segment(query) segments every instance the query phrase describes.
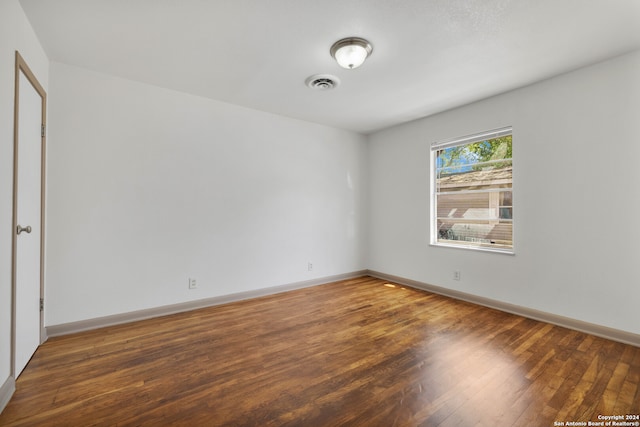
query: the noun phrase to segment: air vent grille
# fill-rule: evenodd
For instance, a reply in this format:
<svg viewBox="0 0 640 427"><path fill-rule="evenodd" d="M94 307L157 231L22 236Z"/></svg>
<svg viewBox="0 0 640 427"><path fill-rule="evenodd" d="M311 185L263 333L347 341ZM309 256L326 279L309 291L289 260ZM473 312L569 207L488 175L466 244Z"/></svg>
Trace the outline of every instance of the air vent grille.
<svg viewBox="0 0 640 427"><path fill-rule="evenodd" d="M314 75L307 78L305 82L308 87L315 90L329 90L334 88L339 85L339 80L336 76L321 74L323 75Z"/></svg>

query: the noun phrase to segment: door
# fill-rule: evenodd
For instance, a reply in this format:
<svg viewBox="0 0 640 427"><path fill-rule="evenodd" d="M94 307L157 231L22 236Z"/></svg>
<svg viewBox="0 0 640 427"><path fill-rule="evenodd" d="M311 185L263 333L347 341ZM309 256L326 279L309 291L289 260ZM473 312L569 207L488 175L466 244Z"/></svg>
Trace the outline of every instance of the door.
<svg viewBox="0 0 640 427"><path fill-rule="evenodd" d="M13 285L13 368L14 378L18 377L42 341L43 319L41 309L41 301L43 290L44 196L44 133L46 94L20 55L16 51L16 67L14 121L14 140L13 261L12 277Z"/></svg>

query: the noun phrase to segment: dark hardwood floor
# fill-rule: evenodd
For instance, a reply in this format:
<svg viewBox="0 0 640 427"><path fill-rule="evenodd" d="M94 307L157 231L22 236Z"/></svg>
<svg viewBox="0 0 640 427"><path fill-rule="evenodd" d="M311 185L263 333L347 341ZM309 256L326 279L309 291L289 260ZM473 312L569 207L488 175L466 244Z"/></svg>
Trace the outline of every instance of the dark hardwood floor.
<svg viewBox="0 0 640 427"><path fill-rule="evenodd" d="M199 426L548 426L567 421L599 421L598 415L640 415L640 348L623 344L368 277L364 277L311 288L52 339L40 347L17 383L16 393L0 417L1 426L157 426L172 425Z"/></svg>

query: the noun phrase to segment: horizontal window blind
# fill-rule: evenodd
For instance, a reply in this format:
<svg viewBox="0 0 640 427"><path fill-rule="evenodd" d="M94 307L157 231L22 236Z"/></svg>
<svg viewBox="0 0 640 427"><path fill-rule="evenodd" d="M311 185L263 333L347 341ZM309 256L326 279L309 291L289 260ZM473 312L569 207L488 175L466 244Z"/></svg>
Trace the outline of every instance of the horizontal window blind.
<svg viewBox="0 0 640 427"><path fill-rule="evenodd" d="M489 140L502 137L507 136L512 134L512 127L506 127L467 136L436 142L431 145L432 150L441 149L462 145L473 143L475 142Z"/></svg>

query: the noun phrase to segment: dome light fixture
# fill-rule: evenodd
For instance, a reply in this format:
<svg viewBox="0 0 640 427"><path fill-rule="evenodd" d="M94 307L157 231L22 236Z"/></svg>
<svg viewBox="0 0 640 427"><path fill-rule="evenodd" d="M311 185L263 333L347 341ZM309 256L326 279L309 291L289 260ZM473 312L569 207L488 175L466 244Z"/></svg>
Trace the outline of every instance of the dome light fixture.
<svg viewBox="0 0 640 427"><path fill-rule="evenodd" d="M341 67L348 69L354 69L362 65L368 56L372 53L373 47L367 40L357 37L349 37L337 41L332 46L330 50L331 55Z"/></svg>

